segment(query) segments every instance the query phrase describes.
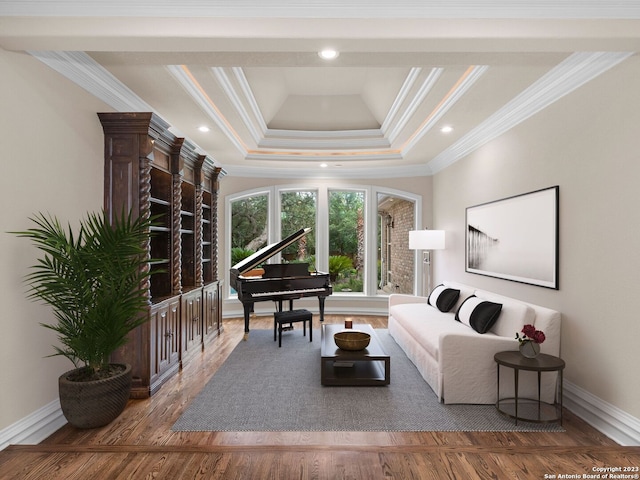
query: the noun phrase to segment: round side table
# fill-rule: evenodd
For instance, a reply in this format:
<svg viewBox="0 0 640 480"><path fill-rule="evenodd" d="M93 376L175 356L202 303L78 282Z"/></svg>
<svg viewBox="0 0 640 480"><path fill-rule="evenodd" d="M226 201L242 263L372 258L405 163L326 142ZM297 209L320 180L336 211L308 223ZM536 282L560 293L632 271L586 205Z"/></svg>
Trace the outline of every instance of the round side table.
<svg viewBox="0 0 640 480"><path fill-rule="evenodd" d="M540 354L534 358L526 358L518 351L504 351L495 354L494 359L497 365L497 398L496 407L499 412L514 419L517 426L518 420L539 423L559 422L562 426L562 398L564 360L548 354ZM527 398L519 398L518 388L519 374L520 370L537 372L538 389L537 408L534 415L524 416L519 410L519 403L536 402L536 400ZM541 376L542 372L558 372L558 399L555 404L549 404L541 401L540 392ZM500 366L514 369L514 397L500 399ZM513 407L510 412L505 409L504 402L514 401L508 405ZM552 407L553 414L549 416L548 407Z"/></svg>

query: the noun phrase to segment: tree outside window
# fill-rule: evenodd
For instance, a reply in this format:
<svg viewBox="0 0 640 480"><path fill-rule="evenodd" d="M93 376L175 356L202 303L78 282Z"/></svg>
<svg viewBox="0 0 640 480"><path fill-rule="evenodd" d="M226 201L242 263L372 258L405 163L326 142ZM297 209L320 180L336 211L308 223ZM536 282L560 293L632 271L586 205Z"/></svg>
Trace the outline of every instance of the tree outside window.
<svg viewBox="0 0 640 480"><path fill-rule="evenodd" d="M364 292L365 252L364 206L364 192L354 191L329 191L329 273L332 281L334 292Z"/></svg>
<svg viewBox="0 0 640 480"><path fill-rule="evenodd" d="M268 194L262 194L232 201L231 206L231 266L254 253L261 248L267 245L268 235Z"/></svg>
<svg viewBox="0 0 640 480"><path fill-rule="evenodd" d="M299 240L286 248L282 252L282 258L283 262L306 262L315 267L316 239L316 235L315 230L317 210L316 203L316 193L312 191L289 191L281 193L281 205L280 209L281 225L281 239L286 237L303 228L312 228L309 232Z"/></svg>

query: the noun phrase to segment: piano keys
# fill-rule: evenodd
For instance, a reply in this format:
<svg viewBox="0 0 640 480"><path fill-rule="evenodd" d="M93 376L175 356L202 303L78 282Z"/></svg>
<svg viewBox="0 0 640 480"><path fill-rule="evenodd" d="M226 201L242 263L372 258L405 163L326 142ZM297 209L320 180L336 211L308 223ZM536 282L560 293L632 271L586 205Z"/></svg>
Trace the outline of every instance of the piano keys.
<svg viewBox="0 0 640 480"><path fill-rule="evenodd" d="M291 310L293 300L305 297L317 297L319 304L320 321L324 321L324 307L326 298L333 293L328 273L316 272L309 272L307 263L264 264L266 261L309 232L310 228L299 230L281 241L266 246L233 266L230 270L230 284L236 291L239 299L243 304L245 331L245 339L249 332L250 315L253 311L255 302L268 301L273 301L277 303L278 311L282 311L282 305L283 301L289 300ZM258 276L249 274L261 264L265 272Z"/></svg>

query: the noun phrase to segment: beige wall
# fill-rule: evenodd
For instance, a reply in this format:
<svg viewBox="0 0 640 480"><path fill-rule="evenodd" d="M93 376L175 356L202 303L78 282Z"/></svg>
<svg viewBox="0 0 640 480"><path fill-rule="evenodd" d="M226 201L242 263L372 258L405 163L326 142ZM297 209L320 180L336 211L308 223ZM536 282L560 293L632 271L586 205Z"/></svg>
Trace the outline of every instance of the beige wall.
<svg viewBox="0 0 640 480"><path fill-rule="evenodd" d="M2 135L2 173L0 177L0 194L2 201L2 214L0 218L0 300L2 307L2 334L0 338L0 430L14 423L56 399L58 395L57 377L74 366L64 358L43 358L53 352L54 335L38 324L54 320L49 308L25 300L25 287L22 281L29 265L34 263L37 253L27 240L18 238L5 232L30 228L28 217L39 211L50 212L65 220L76 221L88 210L102 208L103 174L103 146L102 131L96 113L106 108L103 104L28 55L0 51L0 131Z"/></svg>
<svg viewBox="0 0 640 480"><path fill-rule="evenodd" d="M553 308L563 313L561 351L567 363L565 379L640 419L640 395L638 341L640 330L637 301L640 284L640 105L640 58L636 55L467 157L434 176L434 227L447 230L447 250L436 253L435 274L438 280L450 278ZM466 207L554 185L560 186L560 287L559 291L464 273L464 227Z"/></svg>

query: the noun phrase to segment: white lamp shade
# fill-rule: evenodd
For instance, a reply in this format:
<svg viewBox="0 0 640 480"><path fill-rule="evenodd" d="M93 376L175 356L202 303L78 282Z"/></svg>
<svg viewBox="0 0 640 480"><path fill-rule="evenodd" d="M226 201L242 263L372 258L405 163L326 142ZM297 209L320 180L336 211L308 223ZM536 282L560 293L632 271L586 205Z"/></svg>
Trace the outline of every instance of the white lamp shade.
<svg viewBox="0 0 640 480"><path fill-rule="evenodd" d="M417 230L409 232L409 249L414 250L437 250L445 248L445 231L441 230Z"/></svg>

